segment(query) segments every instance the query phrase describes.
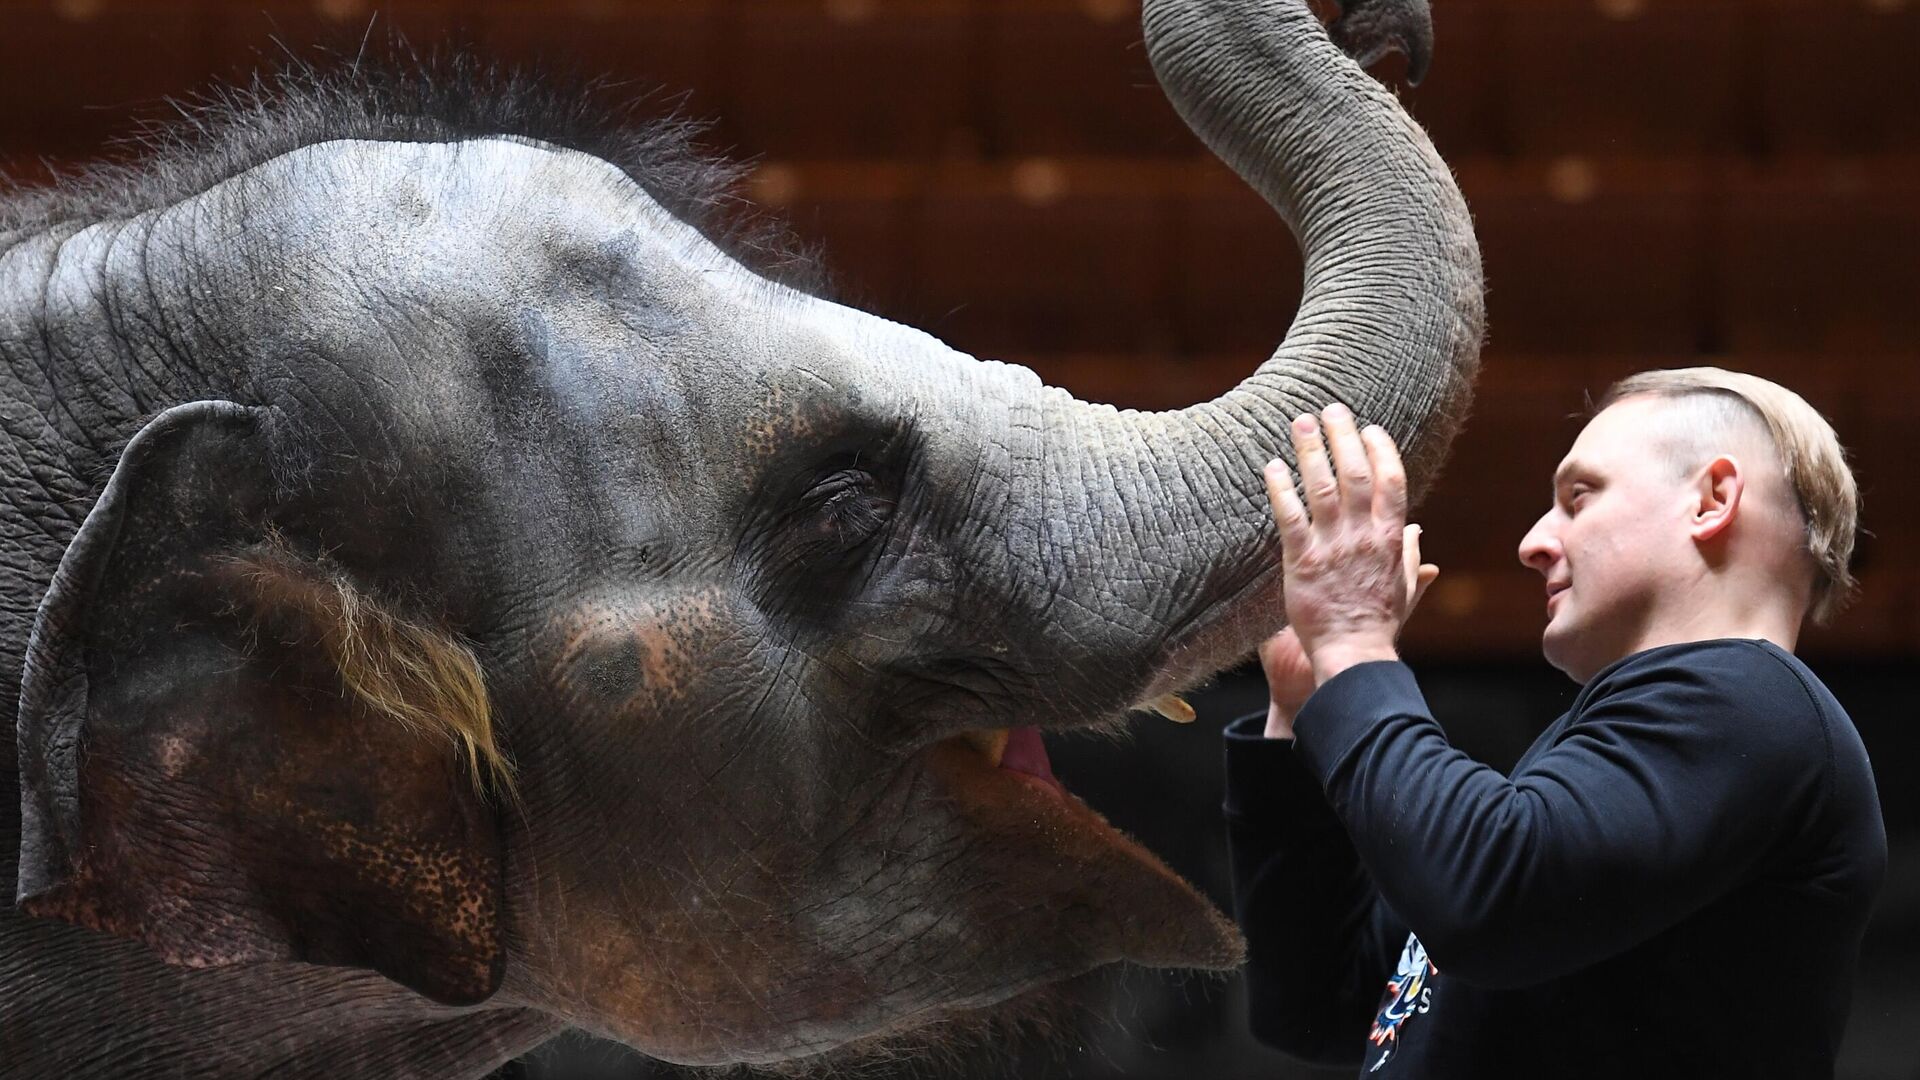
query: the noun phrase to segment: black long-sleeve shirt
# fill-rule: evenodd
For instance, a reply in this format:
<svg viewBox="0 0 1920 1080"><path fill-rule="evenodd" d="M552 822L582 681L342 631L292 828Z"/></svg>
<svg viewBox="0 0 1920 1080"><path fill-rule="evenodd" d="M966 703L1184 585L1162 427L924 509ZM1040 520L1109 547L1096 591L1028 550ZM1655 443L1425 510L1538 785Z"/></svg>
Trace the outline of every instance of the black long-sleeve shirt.
<svg viewBox="0 0 1920 1080"><path fill-rule="evenodd" d="M1849 718L1820 681L1791 654L1765 641L1722 639L1648 649L1601 670L1523 756L1509 778L1453 749L1430 715L1410 670L1397 662L1362 663L1322 685L1295 719L1296 741L1264 739L1264 714L1238 720L1227 733L1227 804L1237 916L1249 942L1250 1024L1262 1040L1312 1062L1359 1062L1364 1076L1831 1077L1862 932L1886 869L1885 835L1867 755Z"/></svg>

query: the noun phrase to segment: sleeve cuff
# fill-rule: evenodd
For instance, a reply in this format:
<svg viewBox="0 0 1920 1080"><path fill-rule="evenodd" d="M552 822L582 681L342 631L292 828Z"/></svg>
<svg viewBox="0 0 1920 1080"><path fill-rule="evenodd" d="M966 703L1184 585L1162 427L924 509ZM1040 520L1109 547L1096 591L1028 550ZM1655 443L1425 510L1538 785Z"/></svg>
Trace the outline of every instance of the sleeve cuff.
<svg viewBox="0 0 1920 1080"><path fill-rule="evenodd" d="M1356 664L1319 687L1303 706L1294 721L1299 759L1316 779L1316 786L1324 785L1344 759L1380 721L1397 716L1431 717L1411 669L1401 662L1382 660Z"/></svg>
<svg viewBox="0 0 1920 1080"><path fill-rule="evenodd" d="M1332 815L1318 783L1302 761L1294 740L1266 738L1264 732L1267 715L1264 710L1233 721L1223 732L1226 783L1224 808L1228 816L1253 821L1292 821L1311 814Z"/></svg>

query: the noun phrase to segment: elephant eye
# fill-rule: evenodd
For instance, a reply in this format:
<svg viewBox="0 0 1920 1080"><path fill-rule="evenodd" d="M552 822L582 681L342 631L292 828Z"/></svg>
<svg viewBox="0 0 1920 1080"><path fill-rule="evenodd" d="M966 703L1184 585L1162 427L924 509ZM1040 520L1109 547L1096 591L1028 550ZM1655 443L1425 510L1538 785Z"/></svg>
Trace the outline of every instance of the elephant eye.
<svg viewBox="0 0 1920 1080"><path fill-rule="evenodd" d="M852 547L871 537L886 522L892 511L893 503L879 494L874 476L859 468L844 468L825 476L812 487L803 498L814 539L840 549Z"/></svg>

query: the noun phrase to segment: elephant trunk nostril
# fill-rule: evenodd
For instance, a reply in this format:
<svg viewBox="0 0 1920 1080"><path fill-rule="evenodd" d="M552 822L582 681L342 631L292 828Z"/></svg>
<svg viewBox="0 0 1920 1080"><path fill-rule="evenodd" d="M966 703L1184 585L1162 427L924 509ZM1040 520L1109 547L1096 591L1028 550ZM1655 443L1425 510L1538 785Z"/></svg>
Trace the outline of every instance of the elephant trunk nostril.
<svg viewBox="0 0 1920 1080"><path fill-rule="evenodd" d="M1337 45L1363 67L1373 64L1392 51L1399 51L1408 57L1407 82L1417 86L1427 73L1432 51L1433 31L1431 11L1427 0L1344 0L1341 15L1328 26L1329 35Z"/></svg>

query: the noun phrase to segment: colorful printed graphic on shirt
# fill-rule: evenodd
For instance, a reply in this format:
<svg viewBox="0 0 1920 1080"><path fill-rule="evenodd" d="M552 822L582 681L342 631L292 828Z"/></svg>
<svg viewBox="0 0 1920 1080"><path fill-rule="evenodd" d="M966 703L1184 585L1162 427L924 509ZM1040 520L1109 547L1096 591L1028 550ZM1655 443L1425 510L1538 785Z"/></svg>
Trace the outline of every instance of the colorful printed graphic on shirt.
<svg viewBox="0 0 1920 1080"><path fill-rule="evenodd" d="M1369 1038L1372 1043L1382 1048L1381 1056L1368 1071L1377 1071L1392 1057L1402 1024L1414 1015L1427 1013L1431 1008L1431 977L1437 970L1430 962L1424 947L1415 935L1410 934L1399 959L1394 977L1387 984L1382 1006L1370 1031Z"/></svg>

